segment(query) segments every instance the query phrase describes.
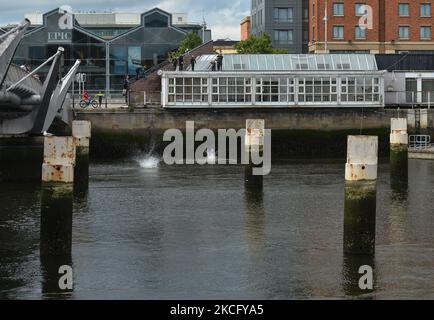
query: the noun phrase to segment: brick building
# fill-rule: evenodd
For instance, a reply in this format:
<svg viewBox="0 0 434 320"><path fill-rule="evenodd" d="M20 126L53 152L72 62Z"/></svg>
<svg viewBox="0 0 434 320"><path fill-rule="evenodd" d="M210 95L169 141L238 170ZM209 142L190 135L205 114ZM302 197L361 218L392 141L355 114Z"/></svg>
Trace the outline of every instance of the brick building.
<svg viewBox="0 0 434 320"><path fill-rule="evenodd" d="M249 38L251 30L251 18L249 15L242 20L240 24L241 30L241 40L246 40Z"/></svg>
<svg viewBox="0 0 434 320"><path fill-rule="evenodd" d="M434 53L434 44L432 37L434 1L429 0L309 0L310 13L309 38L309 51L317 53L343 53L347 52L358 53L402 53L406 52L417 53ZM359 21L366 23L367 27L360 27ZM372 17L372 19L364 19L364 17Z"/></svg>

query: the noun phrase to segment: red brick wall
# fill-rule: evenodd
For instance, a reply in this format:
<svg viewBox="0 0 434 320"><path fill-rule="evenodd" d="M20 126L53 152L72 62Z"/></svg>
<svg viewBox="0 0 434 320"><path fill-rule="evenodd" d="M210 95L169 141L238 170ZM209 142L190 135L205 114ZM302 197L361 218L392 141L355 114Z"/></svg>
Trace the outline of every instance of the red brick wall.
<svg viewBox="0 0 434 320"><path fill-rule="evenodd" d="M410 26L410 39L401 41L413 42L428 41L430 40L420 40L420 26L431 26L434 33L434 0L344 0L328 0L328 15L329 19L328 26L328 41L343 42L353 41L380 42L400 41L399 36L399 25ZM325 40L324 29L324 24L325 0L310 0L310 32L309 30L310 41L314 40L322 42ZM364 3L373 7L373 17L374 25L372 30L367 30L367 40L355 39L355 27L358 23L359 19L355 14L355 3ZM343 17L339 17L333 16L333 3L344 2L345 13ZM344 25L344 40L333 39L333 25ZM420 17L420 3L431 3L431 13L432 17ZM408 3L410 6L410 17L400 17L398 3ZM315 33L313 33L313 26L315 26Z"/></svg>
<svg viewBox="0 0 434 320"><path fill-rule="evenodd" d="M386 41L390 41L392 40L405 42L406 41L412 42L425 41L420 39L420 26L431 26L434 33L434 1L426 0L387 0L386 11ZM400 17L398 11L398 3L409 3L410 7L410 17ZM410 40L399 40L399 25L406 26L410 26ZM431 3L431 17L420 17L420 3Z"/></svg>
<svg viewBox="0 0 434 320"><path fill-rule="evenodd" d="M244 19L240 25L241 29L241 40L246 40L249 38L250 34L251 27L251 23L250 19Z"/></svg>
<svg viewBox="0 0 434 320"><path fill-rule="evenodd" d="M327 15L328 13L328 41L341 42L348 42L349 40L356 41L377 42L380 38L380 11L379 0L328 0ZM325 42L325 25L324 21L325 11L325 0L310 0L310 40L316 39L316 41ZM355 39L355 27L359 24L360 17L355 14L355 3L363 3L372 7L373 9L373 30L367 30L367 35L366 40ZM333 25L344 25L344 39L342 40L333 38ZM333 3L344 3L344 16L333 16ZM313 32L313 26L315 26L315 35Z"/></svg>

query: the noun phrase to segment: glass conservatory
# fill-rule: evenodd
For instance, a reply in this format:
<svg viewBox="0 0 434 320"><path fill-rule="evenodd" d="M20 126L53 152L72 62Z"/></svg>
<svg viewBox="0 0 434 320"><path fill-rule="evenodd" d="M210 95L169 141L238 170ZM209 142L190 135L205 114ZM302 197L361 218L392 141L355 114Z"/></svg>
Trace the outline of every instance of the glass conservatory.
<svg viewBox="0 0 434 320"><path fill-rule="evenodd" d="M198 58L194 73L188 69L182 72L163 72L162 79L162 103L165 108L192 108L196 107L215 108L266 107L383 107L384 86L383 71L378 71L374 55L362 54L329 54L327 55L225 55L223 61L223 71L211 71L211 62L215 59L215 55L206 55Z"/></svg>

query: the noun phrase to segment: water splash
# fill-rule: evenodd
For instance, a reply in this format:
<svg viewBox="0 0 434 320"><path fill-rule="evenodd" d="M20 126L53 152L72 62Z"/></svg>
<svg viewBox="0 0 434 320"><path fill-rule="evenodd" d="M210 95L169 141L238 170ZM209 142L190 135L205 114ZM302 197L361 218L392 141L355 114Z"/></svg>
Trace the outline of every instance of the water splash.
<svg viewBox="0 0 434 320"><path fill-rule="evenodd" d="M210 164L216 164L216 159L217 159L215 150L212 148L209 150L207 150L207 163Z"/></svg>
<svg viewBox="0 0 434 320"><path fill-rule="evenodd" d="M161 160L159 158L149 155L148 155L141 159L139 159L137 160L141 168L146 169L151 169L158 168Z"/></svg>

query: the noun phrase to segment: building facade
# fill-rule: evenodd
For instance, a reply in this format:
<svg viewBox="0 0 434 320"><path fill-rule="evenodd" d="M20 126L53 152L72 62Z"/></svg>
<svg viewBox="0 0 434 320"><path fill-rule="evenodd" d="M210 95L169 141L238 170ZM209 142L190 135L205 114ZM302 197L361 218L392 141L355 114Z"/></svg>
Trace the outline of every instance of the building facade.
<svg viewBox="0 0 434 320"><path fill-rule="evenodd" d="M210 72L210 61L215 59L215 55L204 55L198 58L195 72L185 71L181 72L163 71L161 103L164 108L271 108L311 107L362 108L370 107L379 108L384 106L384 85L383 72L378 70L374 55L343 54L323 55L281 55L249 55L225 55L223 62L223 72Z"/></svg>
<svg viewBox="0 0 434 320"><path fill-rule="evenodd" d="M404 53L434 53L434 44L432 37L434 1L426 0L310 0L309 5L310 18L309 35L309 51L313 53L371 53L375 54Z"/></svg>
<svg viewBox="0 0 434 320"><path fill-rule="evenodd" d="M255 35L268 34L271 36L274 46L288 51L288 53L302 53L307 52L309 39L309 7L308 0L251 0L251 34Z"/></svg>
<svg viewBox="0 0 434 320"><path fill-rule="evenodd" d="M85 88L90 91L97 91L114 92L122 91L122 85L125 75L135 76L138 69L146 70L167 59L170 52L178 48L180 42L184 39L188 32L194 31L193 24L184 23L185 19L174 24L173 19L183 18L171 14L156 8L142 14L128 13L66 13L56 9L42 15L25 15L32 23L21 42L14 57L14 63L19 65L25 63L33 70L54 54L59 46L65 49L62 61L63 70L68 70L78 59L82 61L78 72L86 74ZM48 71L48 65L39 71L38 75L43 79ZM199 25L196 29L201 30Z"/></svg>

